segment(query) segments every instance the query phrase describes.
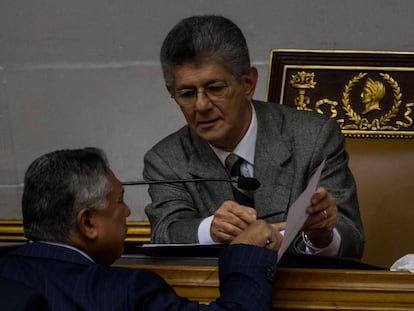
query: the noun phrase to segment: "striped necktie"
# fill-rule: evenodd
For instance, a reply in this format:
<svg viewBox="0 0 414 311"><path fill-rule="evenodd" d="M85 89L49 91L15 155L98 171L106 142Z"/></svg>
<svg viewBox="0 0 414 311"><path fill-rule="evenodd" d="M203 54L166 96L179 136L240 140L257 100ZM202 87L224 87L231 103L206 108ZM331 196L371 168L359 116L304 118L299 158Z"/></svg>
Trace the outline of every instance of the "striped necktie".
<svg viewBox="0 0 414 311"><path fill-rule="evenodd" d="M232 183L233 192L235 201L242 205L254 207L253 194L252 192L241 189L236 186L238 184ZM234 154L230 153L225 161L225 165L231 177L237 177L242 176L240 169L241 163L245 160Z"/></svg>

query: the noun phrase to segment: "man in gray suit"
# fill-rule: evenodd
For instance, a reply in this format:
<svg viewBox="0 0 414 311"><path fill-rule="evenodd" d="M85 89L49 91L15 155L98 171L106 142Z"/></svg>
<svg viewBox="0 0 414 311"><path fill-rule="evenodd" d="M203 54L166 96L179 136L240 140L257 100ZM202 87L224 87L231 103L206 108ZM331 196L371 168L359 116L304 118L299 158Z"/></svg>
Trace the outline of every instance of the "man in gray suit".
<svg viewBox="0 0 414 311"><path fill-rule="evenodd" d="M191 183L153 184L148 188L152 201L145 209L151 225L153 242L162 243L194 242L207 243L229 243L257 218L272 214L266 221L279 224L280 231L284 229L288 209L306 187L309 179L321 162L326 159L317 190L313 195L307 212L309 216L290 251L331 256L362 257L364 239L354 179L348 167L348 158L345 148L345 141L336 122L314 112L299 111L290 107L253 100L258 74L257 69L251 66L246 41L240 29L231 21L222 16L191 16L178 23L167 35L161 49L161 63L167 89L180 108L187 122L186 126L162 140L145 154L144 179L151 180L200 178L229 178L230 167L226 168L226 160L230 153L241 157L240 174L246 177L256 177L262 185L255 193L243 193L252 199L250 203L238 203L231 184L214 181Z"/></svg>

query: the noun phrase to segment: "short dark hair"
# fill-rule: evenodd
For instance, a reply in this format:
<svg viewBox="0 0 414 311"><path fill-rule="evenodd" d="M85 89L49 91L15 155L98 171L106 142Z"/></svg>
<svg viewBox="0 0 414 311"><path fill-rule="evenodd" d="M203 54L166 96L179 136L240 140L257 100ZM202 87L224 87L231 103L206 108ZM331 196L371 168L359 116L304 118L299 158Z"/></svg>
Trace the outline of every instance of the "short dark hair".
<svg viewBox="0 0 414 311"><path fill-rule="evenodd" d="M175 67L188 62L191 63L200 61L206 59L210 59L223 62L235 77L240 80L250 67L250 60L249 53L245 37L239 27L230 20L224 17L215 15L199 15L186 18L180 21L167 35L162 45L160 55L160 59L164 77L167 87L171 87L174 82L172 73Z"/></svg>
<svg viewBox="0 0 414 311"><path fill-rule="evenodd" d="M22 206L23 220L25 235L29 240L41 240L55 242L65 242L69 236L76 223L76 215L81 208L86 207L97 209L106 207L106 196L110 191L111 185L108 179L109 166L106 156L102 150L90 147L85 149L58 150L41 156L32 162L25 173Z"/></svg>

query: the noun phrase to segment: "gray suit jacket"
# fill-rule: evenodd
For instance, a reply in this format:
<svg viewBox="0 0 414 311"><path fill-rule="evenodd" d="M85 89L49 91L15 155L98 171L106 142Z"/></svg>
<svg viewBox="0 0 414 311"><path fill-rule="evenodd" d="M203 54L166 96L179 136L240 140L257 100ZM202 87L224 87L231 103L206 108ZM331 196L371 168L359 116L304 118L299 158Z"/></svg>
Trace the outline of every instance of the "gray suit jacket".
<svg viewBox="0 0 414 311"><path fill-rule="evenodd" d="M339 221L337 228L342 237L341 256L362 258L363 244L363 231L354 179L348 167L348 156L345 149L345 140L335 120L330 119L314 112L299 111L288 106L254 101L258 124L254 174L261 184L254 196L255 206L258 216L278 211L286 211L306 187L309 178L325 157L326 163L318 186L324 186L336 198L339 211ZM219 182L200 182L180 184L158 184L149 186L149 191L152 201L145 210L151 224L153 242L164 243L197 242L197 231L200 221L213 214L224 200L234 200L230 183ZM228 178L226 170L206 141L195 135L188 127L184 127L165 138L146 153L144 161L144 178L149 180L199 178ZM284 220L286 214L270 218L268 222L279 222Z"/></svg>

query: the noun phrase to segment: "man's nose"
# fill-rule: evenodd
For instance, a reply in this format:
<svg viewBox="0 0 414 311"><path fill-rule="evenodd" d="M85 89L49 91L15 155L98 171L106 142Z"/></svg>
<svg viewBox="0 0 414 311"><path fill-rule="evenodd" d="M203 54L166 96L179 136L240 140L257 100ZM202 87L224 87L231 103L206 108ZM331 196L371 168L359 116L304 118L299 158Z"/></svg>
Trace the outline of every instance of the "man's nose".
<svg viewBox="0 0 414 311"><path fill-rule="evenodd" d="M198 90L196 96L195 103L194 108L195 106L195 110L202 110L210 107L211 103L211 100L205 91L206 90Z"/></svg>
<svg viewBox="0 0 414 311"><path fill-rule="evenodd" d="M130 216L131 212L131 210L127 204L126 206L126 211L125 216L128 217Z"/></svg>

